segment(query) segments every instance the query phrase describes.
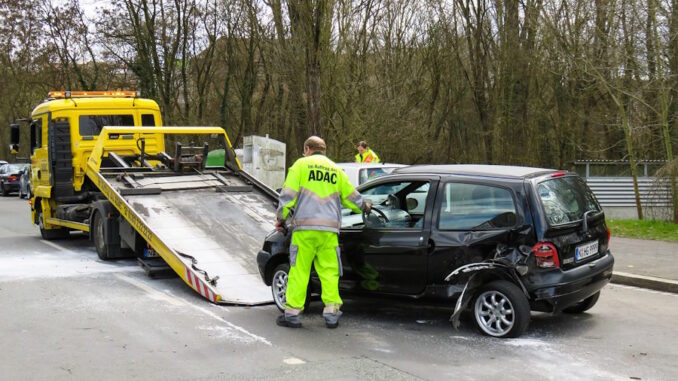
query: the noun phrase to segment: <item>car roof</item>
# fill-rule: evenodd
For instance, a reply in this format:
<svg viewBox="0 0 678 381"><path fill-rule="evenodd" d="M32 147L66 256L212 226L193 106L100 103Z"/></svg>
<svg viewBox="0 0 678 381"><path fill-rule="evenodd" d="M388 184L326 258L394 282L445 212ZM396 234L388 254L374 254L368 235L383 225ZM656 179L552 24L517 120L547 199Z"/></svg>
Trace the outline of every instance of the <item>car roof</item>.
<svg viewBox="0 0 678 381"><path fill-rule="evenodd" d="M472 164L456 164L452 165L415 165L396 169L393 174L429 174L452 175L472 175L490 177L515 178L528 178L555 172L555 169L550 169L531 167L516 166L496 165Z"/></svg>
<svg viewBox="0 0 678 381"><path fill-rule="evenodd" d="M407 166L403 164L389 163L382 163L370 164L350 162L344 162L342 163L335 163L339 166L343 168L374 168L388 167L390 168L395 167L399 168Z"/></svg>

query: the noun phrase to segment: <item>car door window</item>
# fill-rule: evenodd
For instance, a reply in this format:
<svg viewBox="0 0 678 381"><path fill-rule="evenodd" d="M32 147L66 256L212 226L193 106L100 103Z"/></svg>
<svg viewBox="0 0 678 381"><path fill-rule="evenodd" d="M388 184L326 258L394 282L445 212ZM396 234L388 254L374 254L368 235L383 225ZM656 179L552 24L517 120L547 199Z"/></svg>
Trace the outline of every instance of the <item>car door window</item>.
<svg viewBox="0 0 678 381"><path fill-rule="evenodd" d="M372 212L366 221L369 228L423 228L424 213L430 188L430 183L426 181L398 181L396 182L384 183L366 190L362 192L363 197L371 200L375 209L383 213L386 219L377 212Z"/></svg>
<svg viewBox="0 0 678 381"><path fill-rule="evenodd" d="M506 228L514 226L516 222L516 207L510 190L504 188L480 184L460 183L448 183L444 185L443 198L439 212L438 227L442 230L490 230Z"/></svg>

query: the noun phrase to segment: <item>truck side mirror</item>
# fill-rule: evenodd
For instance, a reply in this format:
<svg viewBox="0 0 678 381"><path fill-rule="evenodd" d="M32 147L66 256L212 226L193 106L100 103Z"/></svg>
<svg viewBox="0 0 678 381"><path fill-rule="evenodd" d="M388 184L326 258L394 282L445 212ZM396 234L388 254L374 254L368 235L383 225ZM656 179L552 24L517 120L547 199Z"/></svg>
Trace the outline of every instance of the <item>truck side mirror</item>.
<svg viewBox="0 0 678 381"><path fill-rule="evenodd" d="M17 154L19 149L20 137L20 129L18 124L11 124L10 127L10 144L9 148L11 154Z"/></svg>

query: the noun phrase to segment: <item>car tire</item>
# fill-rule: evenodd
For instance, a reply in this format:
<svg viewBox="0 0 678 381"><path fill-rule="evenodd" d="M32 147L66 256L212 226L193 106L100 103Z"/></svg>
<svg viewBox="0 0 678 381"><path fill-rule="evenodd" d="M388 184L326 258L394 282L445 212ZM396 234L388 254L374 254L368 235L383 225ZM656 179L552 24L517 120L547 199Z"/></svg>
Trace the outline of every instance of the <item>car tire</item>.
<svg viewBox="0 0 678 381"><path fill-rule="evenodd" d="M44 228L43 215L42 211L38 211L38 223L40 230L41 235L44 240L53 240L66 238L70 236L69 230L65 228L51 229L48 230Z"/></svg>
<svg viewBox="0 0 678 381"><path fill-rule="evenodd" d="M271 284L271 289L274 302L277 308L283 313L285 309L285 297L290 268L289 263L284 263L279 265L274 269ZM309 280L304 308L305 312L308 308L311 300L311 284Z"/></svg>
<svg viewBox="0 0 678 381"><path fill-rule="evenodd" d="M500 338L514 338L520 336L526 329L529 324L530 318L530 310L529 303L524 293L513 283L503 280L497 280L484 285L480 289L474 298L472 305L474 321L479 331L485 335Z"/></svg>
<svg viewBox="0 0 678 381"><path fill-rule="evenodd" d="M587 298L571 306L564 309L562 312L572 314L580 314L585 312L590 309L596 304L598 300L600 295L600 291L599 291Z"/></svg>
<svg viewBox="0 0 678 381"><path fill-rule="evenodd" d="M103 217L100 212L95 212L93 216L92 228L92 232L91 232L94 245L96 249L98 256L101 260L109 260L108 249L107 250L105 231L105 222Z"/></svg>
<svg viewBox="0 0 678 381"><path fill-rule="evenodd" d="M2 196L3 197L7 197L9 194L8 190L6 188L4 183L0 183L0 192Z"/></svg>

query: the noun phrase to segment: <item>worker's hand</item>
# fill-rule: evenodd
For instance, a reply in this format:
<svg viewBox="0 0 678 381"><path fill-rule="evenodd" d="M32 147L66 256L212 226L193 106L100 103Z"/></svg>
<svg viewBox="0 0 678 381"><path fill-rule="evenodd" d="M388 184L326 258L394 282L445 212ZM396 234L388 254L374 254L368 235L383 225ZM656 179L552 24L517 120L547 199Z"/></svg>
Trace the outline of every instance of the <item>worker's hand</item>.
<svg viewBox="0 0 678 381"><path fill-rule="evenodd" d="M279 220L275 222L275 227L277 231L282 233L286 230L283 221L279 221Z"/></svg>
<svg viewBox="0 0 678 381"><path fill-rule="evenodd" d="M372 201L368 199L364 199L363 203L362 208L363 211L368 214L371 212L372 206Z"/></svg>

